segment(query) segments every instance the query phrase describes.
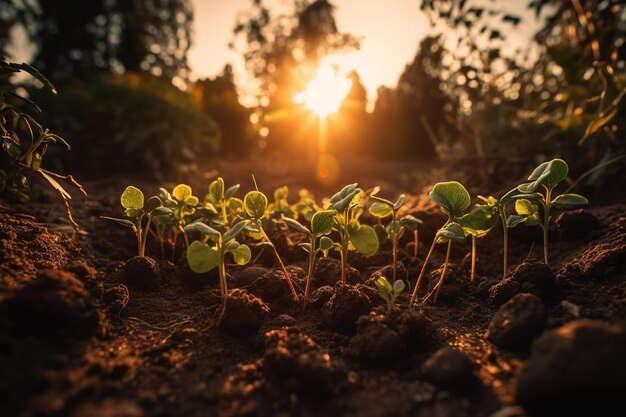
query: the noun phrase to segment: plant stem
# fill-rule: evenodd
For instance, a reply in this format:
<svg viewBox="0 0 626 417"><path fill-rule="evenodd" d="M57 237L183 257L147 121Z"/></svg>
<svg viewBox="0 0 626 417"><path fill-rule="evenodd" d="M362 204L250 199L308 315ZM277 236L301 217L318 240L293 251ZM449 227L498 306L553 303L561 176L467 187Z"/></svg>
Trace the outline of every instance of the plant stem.
<svg viewBox="0 0 626 417"><path fill-rule="evenodd" d="M276 259L286 279L293 297L295 301L298 301L298 296L293 285L291 278L287 270L274 245L264 230L261 226L259 221L258 226L261 231L264 238L270 245L274 253Z"/></svg>
<svg viewBox="0 0 626 417"><path fill-rule="evenodd" d="M225 226L229 225L228 224L228 220L226 210L226 202L223 198L222 202L221 207L223 221Z"/></svg>
<svg viewBox="0 0 626 417"><path fill-rule="evenodd" d="M417 227L414 232L414 245L413 256L414 258L417 257L418 251L419 235Z"/></svg>
<svg viewBox="0 0 626 417"><path fill-rule="evenodd" d="M219 263L218 266L220 282L220 291L222 299L222 308L217 324L221 323L226 311L227 305L228 290L226 272L224 258L224 252L220 245Z"/></svg>
<svg viewBox="0 0 626 417"><path fill-rule="evenodd" d="M136 234L138 246L138 256L140 257L144 257L144 248L142 242L142 235L143 237L142 228L142 223L143 213L141 216L137 217Z"/></svg>
<svg viewBox="0 0 626 417"><path fill-rule="evenodd" d="M551 207L551 191L548 187L546 190L546 196L544 208L543 236L544 256L544 261L547 266L549 263L548 245L549 233L549 225L550 215L549 215Z"/></svg>
<svg viewBox="0 0 626 417"><path fill-rule="evenodd" d="M341 262L341 280L342 284L346 284L347 281L346 276L346 264L347 252L346 248L343 244L342 247L342 251L340 252Z"/></svg>
<svg viewBox="0 0 626 417"><path fill-rule="evenodd" d="M149 213L148 217L148 221L146 225L146 227L143 233L142 240L142 244L141 253L144 254L139 256L145 256L145 251L148 234L150 230L150 228L152 220L152 217Z"/></svg>
<svg viewBox="0 0 626 417"><path fill-rule="evenodd" d="M309 255L309 260L308 271L306 280L304 296L303 303L303 309L306 307L308 300L310 288L310 284L312 280L313 273L315 260L315 237L311 235L310 245L311 243L311 249Z"/></svg>
<svg viewBox="0 0 626 417"><path fill-rule="evenodd" d="M475 273L476 253L476 236L472 235L472 248L471 263L471 267L470 282L473 283L475 278Z"/></svg>
<svg viewBox="0 0 626 417"><path fill-rule="evenodd" d="M392 244L393 266L393 281L391 282L395 282L397 278L397 258L398 246L396 228L396 212L394 209L393 213L393 217L392 220L393 224L392 231Z"/></svg>
<svg viewBox="0 0 626 417"><path fill-rule="evenodd" d="M430 298L430 297L434 295L434 301L436 304L437 297L442 286L447 270L447 268L451 251L452 240L448 240L448 246L442 272L439 280L436 285L429 293L424 299L420 305L424 305Z"/></svg>
<svg viewBox="0 0 626 417"><path fill-rule="evenodd" d="M348 246L349 241L348 230L348 221L350 208L344 214L344 232L341 236L342 245L341 256L341 269L342 271L341 276L341 280L342 284L346 284L347 282L346 270L347 266Z"/></svg>
<svg viewBox="0 0 626 417"><path fill-rule="evenodd" d="M504 212L504 208L500 208L500 217L503 229L503 274L502 279L505 279L508 271L508 229L506 217L506 213Z"/></svg>
<svg viewBox="0 0 626 417"><path fill-rule="evenodd" d="M435 236L432 243L428 253L425 259L417 281L414 289L412 295L409 305L409 307L413 305L416 299L418 294L419 286L423 277L427 265L429 261L433 251L436 244L436 236Z"/></svg>

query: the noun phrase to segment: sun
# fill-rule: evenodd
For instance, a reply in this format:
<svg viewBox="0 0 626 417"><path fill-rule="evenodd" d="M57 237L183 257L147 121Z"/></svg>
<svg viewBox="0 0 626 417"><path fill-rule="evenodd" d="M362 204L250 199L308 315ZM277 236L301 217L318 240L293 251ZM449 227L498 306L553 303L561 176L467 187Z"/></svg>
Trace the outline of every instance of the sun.
<svg viewBox="0 0 626 417"><path fill-rule="evenodd" d="M295 102L303 104L320 117L325 117L332 113L337 112L342 102L349 92L352 86L352 82L348 79L337 74L337 73L330 64L323 64L318 68L316 76L309 84L306 90L300 93L295 96Z"/></svg>

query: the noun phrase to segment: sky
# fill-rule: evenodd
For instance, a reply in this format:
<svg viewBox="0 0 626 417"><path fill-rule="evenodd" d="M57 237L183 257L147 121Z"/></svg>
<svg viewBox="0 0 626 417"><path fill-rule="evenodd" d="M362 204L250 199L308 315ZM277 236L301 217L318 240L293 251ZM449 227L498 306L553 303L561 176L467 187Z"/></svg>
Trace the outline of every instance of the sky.
<svg viewBox="0 0 626 417"><path fill-rule="evenodd" d="M426 18L419 10L419 0L335 0L330 2L336 6L335 16L339 30L362 38L361 48L342 59L344 65L358 71L367 90L370 108L376 97L376 90L380 85L394 86L404 68L415 56L420 38L427 32L429 24ZM195 8L194 43L189 53L190 66L198 78L211 77L220 74L225 64L229 63L233 65L237 82L243 86L247 78L242 55L228 47L238 13L249 7L251 0L192 0ZM272 12L281 12L289 13L292 9L290 0L266 0L266 4L272 8ZM245 91L240 91L244 96L241 101L245 104L252 104L245 95Z"/></svg>

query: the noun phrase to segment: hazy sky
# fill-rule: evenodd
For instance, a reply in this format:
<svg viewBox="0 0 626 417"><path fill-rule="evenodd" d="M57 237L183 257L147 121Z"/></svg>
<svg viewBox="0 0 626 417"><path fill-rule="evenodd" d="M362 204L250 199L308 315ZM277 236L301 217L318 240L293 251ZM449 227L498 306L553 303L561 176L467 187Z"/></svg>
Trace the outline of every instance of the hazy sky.
<svg viewBox="0 0 626 417"><path fill-rule="evenodd" d="M370 101L375 98L377 88L381 85L394 85L405 65L411 61L416 53L419 40L428 29L427 19L419 10L419 0L335 0L330 2L336 6L336 19L339 30L351 33L356 36L363 37L360 50L353 53L345 59L346 66L352 67L359 72L368 91ZM235 51L229 49L228 44L232 39L232 32L238 12L246 9L251 4L251 0L192 0L195 7L194 43L189 55L191 67L198 77L213 76L220 73L226 63L231 63L240 82L246 78L242 56ZM292 9L290 0L266 0L266 4L272 7L272 11L283 11L289 13Z"/></svg>

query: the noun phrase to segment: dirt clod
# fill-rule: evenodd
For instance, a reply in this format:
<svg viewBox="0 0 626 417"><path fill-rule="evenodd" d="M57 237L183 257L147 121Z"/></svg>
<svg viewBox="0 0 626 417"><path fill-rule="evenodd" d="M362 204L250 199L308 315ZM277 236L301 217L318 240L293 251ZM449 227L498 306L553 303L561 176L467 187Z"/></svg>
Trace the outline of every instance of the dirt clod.
<svg viewBox="0 0 626 417"><path fill-rule="evenodd" d="M423 368L424 376L436 385L444 389L467 388L477 381L473 371L474 364L466 355L458 350L451 347L443 347L437 351L424 363Z"/></svg>
<svg viewBox="0 0 626 417"><path fill-rule="evenodd" d="M602 224L598 219L598 218L584 209L579 209L575 210L562 212L557 218L555 222L558 230L563 237L570 239L578 239L587 238L603 228Z"/></svg>
<svg viewBox="0 0 626 417"><path fill-rule="evenodd" d="M489 324L486 337L495 344L501 347L513 350L522 350L528 347L530 343L543 329L546 323L546 310L540 299L532 294L524 293L515 296L501 307L496 313Z"/></svg>
<svg viewBox="0 0 626 417"><path fill-rule="evenodd" d="M121 280L131 289L147 291L151 291L155 290L160 286L161 276L160 268L157 261L149 257L143 257L135 256L124 263L120 275Z"/></svg>
<svg viewBox="0 0 626 417"><path fill-rule="evenodd" d="M357 284L357 286L345 285L338 283L334 288L334 294L325 305L323 310L326 322L333 328L339 331L348 332L353 332L356 327L356 322L360 316L367 314L372 307L371 300Z"/></svg>
<svg viewBox="0 0 626 417"><path fill-rule="evenodd" d="M366 364L387 364L399 359L406 348L402 339L398 333L390 328L385 317L381 315L371 314L359 318L357 324L357 333L350 341L349 350L361 361Z"/></svg>
<svg viewBox="0 0 626 417"><path fill-rule="evenodd" d="M270 310L268 306L260 299L252 294L248 294L246 290L239 289L235 289L229 292L226 311L219 325L221 331L232 334L244 336L254 336L262 325L266 316Z"/></svg>

